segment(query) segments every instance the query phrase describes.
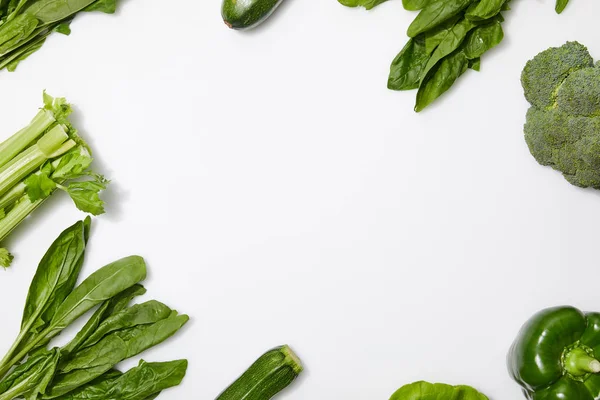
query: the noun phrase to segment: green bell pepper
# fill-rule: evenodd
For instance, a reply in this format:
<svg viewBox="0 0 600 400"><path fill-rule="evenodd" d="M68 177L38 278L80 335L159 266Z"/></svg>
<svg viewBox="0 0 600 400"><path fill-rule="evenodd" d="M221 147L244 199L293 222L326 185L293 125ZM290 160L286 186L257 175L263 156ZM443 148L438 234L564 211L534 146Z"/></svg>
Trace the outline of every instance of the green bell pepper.
<svg viewBox="0 0 600 400"><path fill-rule="evenodd" d="M509 352L507 359L509 372L514 380L522 386L525 396L532 400L592 400L600 398L600 361L596 358L600 357L600 313L584 313L573 307L562 306L543 310L533 316L521 329Z"/></svg>

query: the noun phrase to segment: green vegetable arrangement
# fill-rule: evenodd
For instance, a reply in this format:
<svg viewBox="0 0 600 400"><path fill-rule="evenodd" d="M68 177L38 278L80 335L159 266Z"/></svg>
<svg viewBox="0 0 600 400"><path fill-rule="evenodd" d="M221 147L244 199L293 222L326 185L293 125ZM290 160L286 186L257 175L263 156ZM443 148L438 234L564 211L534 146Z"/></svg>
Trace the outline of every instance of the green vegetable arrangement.
<svg viewBox="0 0 600 400"><path fill-rule="evenodd" d="M391 396L390 400L448 400L452 399L471 400L489 400L486 396L469 386L463 385L453 386L440 383L431 383L423 381L419 381L404 386L399 389Z"/></svg>
<svg viewBox="0 0 600 400"><path fill-rule="evenodd" d="M99 197L99 192L105 189L108 181L102 176L89 169L92 162L91 151L89 147L70 123L68 118L72 111L71 107L64 98L53 98L44 92L44 106L28 125L0 144L0 242L4 240L20 223L58 189L67 192L80 210L95 215L104 213L104 203ZM9 267L13 258L7 249L0 247L0 266Z"/></svg>
<svg viewBox="0 0 600 400"><path fill-rule="evenodd" d="M285 345L270 350L264 354L258 359L233 383L218 396L216 400L269 400L288 386L294 381L303 370L302 364L297 355L293 352L289 346Z"/></svg>
<svg viewBox="0 0 600 400"><path fill-rule="evenodd" d="M29 289L19 335L0 363L0 400L11 400L16 398L73 400L80 399L98 399L144 400L155 398L162 390L178 385L184 377L188 362L184 360L161 363L147 363L143 361L135 368L123 373L114 369L115 365L126 359L133 357L171 337L189 320L188 316L179 314L162 303L153 300L130 306L131 299L145 293L145 288L138 283L146 278L146 264L140 256L125 257L98 270L75 287L82 266L90 227L89 217L65 230L50 247L41 261ZM84 326L69 343L61 348L46 348L49 341L97 305L96 310Z"/></svg>
<svg viewBox="0 0 600 400"><path fill-rule="evenodd" d="M525 139L534 158L542 165L549 166L563 173L564 177L574 186L600 188L600 65L594 66L594 61L586 47L576 42L570 42L558 48L551 48L542 52L528 62L523 71L521 79L525 95L531 106L527 113L526 123L524 129Z"/></svg>
<svg viewBox="0 0 600 400"><path fill-rule="evenodd" d="M502 26L504 20L502 12L509 10L509 0L403 0L403 6L407 10L420 12L408 28L409 40L391 64L388 85L389 89L403 91L417 89L415 111L420 112L451 88L455 81L469 69L479 71L481 66L481 57L501 42L504 37ZM387 0L338 0L341 4L352 7L361 6L371 9ZM562 11L566 5L566 0L558 0L557 11Z"/></svg>
<svg viewBox="0 0 600 400"><path fill-rule="evenodd" d="M600 362L597 358L600 354L600 313L583 313L575 308L563 306L543 310L532 317L521 329L508 354L508 368L511 376L521 386L526 397L533 400L563 399L568 400L594 400L600 396Z"/></svg>
<svg viewBox="0 0 600 400"><path fill-rule="evenodd" d="M117 0L1 0L0 5L0 70L5 68L13 72L19 63L41 48L48 36L53 32L58 32L66 35L70 34L70 23L80 11L97 11L111 14L115 12Z"/></svg>

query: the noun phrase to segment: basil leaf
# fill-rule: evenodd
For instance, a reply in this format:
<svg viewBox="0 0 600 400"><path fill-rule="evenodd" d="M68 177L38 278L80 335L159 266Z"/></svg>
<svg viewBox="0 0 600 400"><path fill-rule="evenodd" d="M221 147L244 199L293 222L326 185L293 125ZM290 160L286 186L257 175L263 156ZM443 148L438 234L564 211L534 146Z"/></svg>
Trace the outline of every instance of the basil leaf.
<svg viewBox="0 0 600 400"><path fill-rule="evenodd" d="M420 381L402 387L391 396L390 400L446 400L450 399L473 400L489 400L486 396L471 387L463 385L457 386L452 386L445 384L437 383L433 384L428 382Z"/></svg>
<svg viewBox="0 0 600 400"><path fill-rule="evenodd" d="M409 27L407 33L409 37L414 37L431 29L445 22L458 14L469 6L474 0L434 0L425 7L416 17Z"/></svg>
<svg viewBox="0 0 600 400"><path fill-rule="evenodd" d="M112 315L121 311L126 308L129 303L133 298L144 294L147 290L142 286L137 284L106 301L99 307L85 325L69 343L61 349L63 355L62 360L68 359L70 355L80 349L83 344L96 330L100 324Z"/></svg>
<svg viewBox="0 0 600 400"><path fill-rule="evenodd" d="M60 397L93 380L108 371L121 361L134 356L162 342L176 333L190 318L186 315L178 315L174 312L170 317L149 325L140 325L132 328L116 331L106 336L95 345L79 351L74 356L67 364L61 367L59 373L56 375L49 393L43 399L51 399Z"/></svg>
<svg viewBox="0 0 600 400"><path fill-rule="evenodd" d="M415 111L420 112L450 88L453 84L466 70L468 66L468 60L463 51L459 50L443 59L425 78L418 90Z"/></svg>
<svg viewBox="0 0 600 400"><path fill-rule="evenodd" d="M472 30L476 25L471 21L467 19L462 19L448 31L432 55L422 73L422 81L427 78L428 73L436 66L438 62L453 52L462 44L470 30Z"/></svg>
<svg viewBox="0 0 600 400"><path fill-rule="evenodd" d="M348 7L357 7L361 6L369 10L383 3L388 0L338 0L340 4L344 5Z"/></svg>
<svg viewBox="0 0 600 400"><path fill-rule="evenodd" d="M476 21L486 20L491 18L495 16L501 12L507 0L481 0L474 8L466 13L466 18Z"/></svg>
<svg viewBox="0 0 600 400"><path fill-rule="evenodd" d="M179 385L185 376L187 368L187 360L181 360L159 363L148 363L142 360L139 365L123 374L93 382L80 388L69 394L57 398L57 400L101 400L117 398L121 400L147 400L156 398L161 391L175 386Z"/></svg>
<svg viewBox="0 0 600 400"><path fill-rule="evenodd" d="M409 90L418 88L421 77L421 73L430 57L426 50L424 37L421 36L416 38L411 38L402 50L393 61L390 67L390 73L388 79L388 88L394 90Z"/></svg>
<svg viewBox="0 0 600 400"><path fill-rule="evenodd" d="M492 22L478 27L472 31L465 43L464 51L467 58L472 59L479 58L486 52L500 43L504 37L504 33L499 19Z"/></svg>

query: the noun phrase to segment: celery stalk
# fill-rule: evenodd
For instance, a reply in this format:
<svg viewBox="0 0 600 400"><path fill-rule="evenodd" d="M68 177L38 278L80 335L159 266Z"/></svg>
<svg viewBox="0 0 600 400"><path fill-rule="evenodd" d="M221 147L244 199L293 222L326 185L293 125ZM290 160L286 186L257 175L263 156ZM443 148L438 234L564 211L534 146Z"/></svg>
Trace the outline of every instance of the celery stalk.
<svg viewBox="0 0 600 400"><path fill-rule="evenodd" d="M51 126L55 121L53 114L49 111L44 109L39 111L30 124L0 144L0 167L4 166L23 150L29 146Z"/></svg>

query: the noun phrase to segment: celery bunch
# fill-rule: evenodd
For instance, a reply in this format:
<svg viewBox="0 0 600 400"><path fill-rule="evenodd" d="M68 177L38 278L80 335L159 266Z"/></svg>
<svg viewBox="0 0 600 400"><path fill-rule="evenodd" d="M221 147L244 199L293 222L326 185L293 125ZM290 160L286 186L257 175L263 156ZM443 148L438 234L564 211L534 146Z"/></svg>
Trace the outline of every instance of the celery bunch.
<svg viewBox="0 0 600 400"><path fill-rule="evenodd" d="M44 106L28 125L0 144L0 243L4 240L20 223L58 189L67 192L80 210L95 215L104 213L104 204L98 193L105 189L108 182L103 176L95 173L90 168L92 161L91 152L88 146L69 122L68 118L72 111L71 107L64 98L53 98L44 92ZM0 248L0 266L7 267L11 264L13 257L6 248Z"/></svg>

